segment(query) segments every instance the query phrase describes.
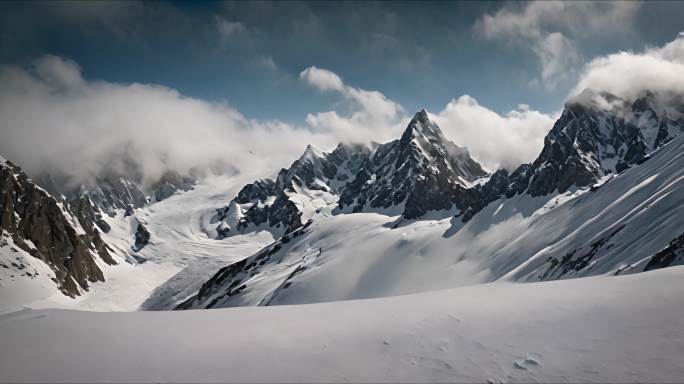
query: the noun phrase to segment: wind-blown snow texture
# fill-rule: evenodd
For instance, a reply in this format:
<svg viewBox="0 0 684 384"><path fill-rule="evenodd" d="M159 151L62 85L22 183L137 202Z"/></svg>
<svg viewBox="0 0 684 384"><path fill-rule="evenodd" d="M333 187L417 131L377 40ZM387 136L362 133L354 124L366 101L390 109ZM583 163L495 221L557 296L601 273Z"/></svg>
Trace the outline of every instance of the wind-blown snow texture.
<svg viewBox="0 0 684 384"><path fill-rule="evenodd" d="M309 305L175 312L98 313L57 310L26 311L0 316L0 381L112 382L376 382L584 382L679 382L684 375L684 283L684 268L676 267L627 276L601 277L529 284L496 283L390 298Z"/></svg>

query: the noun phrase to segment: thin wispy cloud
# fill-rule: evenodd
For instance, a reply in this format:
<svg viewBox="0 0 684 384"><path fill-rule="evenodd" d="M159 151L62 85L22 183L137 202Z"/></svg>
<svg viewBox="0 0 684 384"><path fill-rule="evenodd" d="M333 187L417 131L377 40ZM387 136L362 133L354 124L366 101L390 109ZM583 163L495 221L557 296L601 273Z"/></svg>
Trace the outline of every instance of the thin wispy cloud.
<svg viewBox="0 0 684 384"><path fill-rule="evenodd" d="M538 81L549 87L555 86L558 81L568 77L582 60L582 54L575 41L593 38L598 34L615 34L622 33L629 28L640 6L639 2L623 1L609 2L567 1L543 1L520 4L508 4L493 14L486 14L479 18L474 26L475 33L487 40L503 41L517 49L525 49L537 56L540 70Z"/></svg>

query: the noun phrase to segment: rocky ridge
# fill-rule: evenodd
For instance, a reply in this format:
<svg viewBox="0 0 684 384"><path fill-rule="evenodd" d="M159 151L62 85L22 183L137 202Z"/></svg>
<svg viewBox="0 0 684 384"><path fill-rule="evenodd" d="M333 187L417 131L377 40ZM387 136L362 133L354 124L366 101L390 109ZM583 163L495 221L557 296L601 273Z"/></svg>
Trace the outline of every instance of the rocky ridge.
<svg viewBox="0 0 684 384"><path fill-rule="evenodd" d="M116 264L109 252L107 245L103 242L95 225L84 227L66 208L65 204L52 196L46 191L38 186L18 167L8 161L0 161L0 229L11 236L14 244L31 255L45 262L55 274L54 280L64 294L73 297L88 289L90 283L104 280L104 276L96 261L96 257L108 264ZM89 201L84 200L78 210L89 211Z"/></svg>

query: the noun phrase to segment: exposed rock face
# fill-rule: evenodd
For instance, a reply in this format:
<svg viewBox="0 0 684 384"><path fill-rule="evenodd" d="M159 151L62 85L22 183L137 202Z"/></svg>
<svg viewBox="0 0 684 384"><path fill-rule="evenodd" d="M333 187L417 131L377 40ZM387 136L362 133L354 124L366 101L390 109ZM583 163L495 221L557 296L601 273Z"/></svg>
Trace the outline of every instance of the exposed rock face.
<svg viewBox="0 0 684 384"><path fill-rule="evenodd" d="M138 221L138 223L135 235L135 242L132 248L135 252L139 251L149 243L150 237L150 233L147 229L142 222Z"/></svg>
<svg viewBox="0 0 684 384"><path fill-rule="evenodd" d="M155 193L155 200L157 201L161 201L168 198L169 197L176 193L177 189L173 184L166 182L164 184L159 187Z"/></svg>
<svg viewBox="0 0 684 384"><path fill-rule="evenodd" d="M502 197L511 197L516 194L526 192L533 196L543 196L557 191L562 193L573 187L585 187L593 185L603 176L620 172L633 165L646 160L649 152L661 146L684 131L684 100L677 96L669 95L658 95L648 92L631 102L609 94L599 94L586 90L566 104L564 112L545 138L545 144L538 158L531 164L524 164L511 174L504 170L496 171L487 183L469 191L466 213L462 216L465 222L488 204Z"/></svg>
<svg viewBox="0 0 684 384"><path fill-rule="evenodd" d="M644 271L648 271L656 269L663 268L675 265L680 265L684 264L684 232L681 235L671 241L668 246L651 257L651 258L647 265L645 266Z"/></svg>
<svg viewBox="0 0 684 384"><path fill-rule="evenodd" d="M123 177L110 176L98 178L94 187L90 188L81 185L80 191L73 194L77 198L84 195L88 197L95 206L100 210L111 216L116 216L115 209L125 209L129 206L136 208L140 208L146 205L148 202L147 198L136 182Z"/></svg>
<svg viewBox="0 0 684 384"><path fill-rule="evenodd" d="M55 272L56 283L65 294L73 297L80 294L81 290L88 290L89 282L104 281L102 272L95 262L95 258L99 257L108 264L115 264L106 246L102 241L95 227L84 228L65 208L64 203L56 199L43 189L34 184L20 168L0 159L0 228L11 235L15 244L33 256L42 260Z"/></svg>
<svg viewBox="0 0 684 384"><path fill-rule="evenodd" d="M643 159L645 155L684 131L684 120L679 116L673 121L673 114L677 114L677 108L671 108L682 102L676 99L664 101L652 93L646 93L632 102L607 94L598 94L587 90L567 103L563 114L546 137L542 152L532 165L531 172L526 176L530 178L529 193L534 196L545 195L555 191L564 192L573 186L580 187L590 186L606 174L620 172L635 163Z"/></svg>
<svg viewBox="0 0 684 384"><path fill-rule="evenodd" d="M218 210L216 218L219 223L216 229L219 238L261 227L270 228L279 234L290 232L299 227L312 216L313 212L322 208L313 201L336 202L340 212L348 211L355 212L367 210L393 210L410 219L421 217L430 211L467 207L467 189L473 181L487 174L470 156L468 151L447 140L437 125L429 119L426 111L422 110L411 121L401 139L369 148L362 145L350 145L340 144L332 153L321 153L309 145L303 155L288 168L280 171L276 180L263 179L244 187L233 201L227 206Z"/></svg>
<svg viewBox="0 0 684 384"><path fill-rule="evenodd" d="M396 206L405 218L412 219L417 218L432 210L446 210L454 206L463 207L461 203L464 192L475 180L486 175L481 166L470 157L467 149L459 147L445 138L438 126L428 118L426 111L422 110L414 116L400 140L381 145L368 157L354 179L344 188L339 201L339 208L351 207L351 211L358 212L369 209L389 209Z"/></svg>
<svg viewBox="0 0 684 384"><path fill-rule="evenodd" d="M101 214L87 196L83 196L73 203L70 208L74 215L78 218L79 222L86 233L90 241L93 245L102 259L109 264L116 264L110 253L110 250L99 234L99 230L105 233L110 232L111 228L103 219Z"/></svg>
<svg viewBox="0 0 684 384"><path fill-rule="evenodd" d="M292 231L302 226L304 221L308 220L317 208L313 200L317 199L334 203L341 188L358 170L370 151L367 147L359 145L340 145L330 153L322 153L308 145L302 156L292 164L289 169L281 169L275 181L268 179L259 180L244 187L229 205L218 210L216 218L220 222L217 228L219 238L259 228L268 229L279 235Z"/></svg>

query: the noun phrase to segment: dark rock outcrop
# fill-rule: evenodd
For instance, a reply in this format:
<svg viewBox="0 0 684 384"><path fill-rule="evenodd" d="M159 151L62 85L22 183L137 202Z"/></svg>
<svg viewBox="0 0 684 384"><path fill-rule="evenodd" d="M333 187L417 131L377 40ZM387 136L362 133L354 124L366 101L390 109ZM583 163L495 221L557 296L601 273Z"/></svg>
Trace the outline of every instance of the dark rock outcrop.
<svg viewBox="0 0 684 384"><path fill-rule="evenodd" d="M135 236L135 242L132 248L136 253L141 250L149 243L150 237L150 233L147 229L142 222L138 221Z"/></svg>
<svg viewBox="0 0 684 384"><path fill-rule="evenodd" d="M332 196L339 194L340 190L361 165L368 155L369 149L363 145L341 144L330 153L322 153L308 145L302 156L287 169L281 169L276 180L264 179L246 185L228 205L217 210L216 220L220 222L216 228L219 239L257 228L266 228L279 235L300 228L308 217L304 218L303 213L290 196L296 194L306 201L307 196L299 193L303 190L325 192Z"/></svg>
<svg viewBox="0 0 684 384"><path fill-rule="evenodd" d="M132 205L131 204L127 204L124 213L124 217L126 217L130 216L134 214L134 209Z"/></svg>
<svg viewBox="0 0 684 384"><path fill-rule="evenodd" d="M15 244L30 254L46 263L55 273L55 281L63 293L72 297L80 294L82 290L87 290L90 282L105 281L102 272L95 261L97 256L107 263L115 263L94 226L85 228L80 225L78 220L69 213L64 203L58 200L32 182L24 172L10 162L0 160L0 228L11 236Z"/></svg>
<svg viewBox="0 0 684 384"><path fill-rule="evenodd" d="M603 176L621 172L633 165L647 160L649 153L684 132L684 119L671 119L668 108L684 106L684 101L670 95L657 95L648 91L632 102L604 93L598 94L588 89L566 104L564 112L545 138L543 150L532 164L523 164L510 175L505 170L497 171L488 182L469 191L466 211L462 220L467 221L489 203L503 197L509 197L525 192L533 196L543 196L557 191L562 193L573 187L579 188L592 186Z"/></svg>
<svg viewBox="0 0 684 384"><path fill-rule="evenodd" d="M142 190L137 183L124 177L110 176L97 178L94 186L87 187L83 185L76 191L71 194L77 198L86 195L99 210L112 217L116 215L115 209L127 209L127 207L140 208L148 204L147 198Z"/></svg>
<svg viewBox="0 0 684 384"><path fill-rule="evenodd" d="M652 256L647 265L645 266L644 271L648 271L667 267L675 265L680 265L684 264L684 232L681 235L671 241L668 246Z"/></svg>
<svg viewBox="0 0 684 384"><path fill-rule="evenodd" d="M156 190L154 197L155 197L155 201L161 201L168 198L169 197L176 193L177 189L173 184L167 182L163 184Z"/></svg>
<svg viewBox="0 0 684 384"><path fill-rule="evenodd" d="M464 208L463 196L472 181L487 175L480 165L470 157L467 149L459 147L445 138L438 125L429 120L426 110L422 110L415 115L400 139L377 147L365 161L354 179L345 186L339 200L339 208L349 207L353 213L371 209L375 210L397 208L405 218L412 219L418 218L430 211L449 209L453 207Z"/></svg>
<svg viewBox="0 0 684 384"><path fill-rule="evenodd" d="M607 174L620 172L643 159L650 152L684 131L684 121L670 119L666 105L679 100L658 101L656 95L650 92L645 93L632 102L620 99L613 95L586 90L566 104L564 112L545 138L542 152L534 162L526 177L530 179L528 193L534 196L541 196L557 191L562 193L573 187L586 187L592 185L601 177Z"/></svg>

